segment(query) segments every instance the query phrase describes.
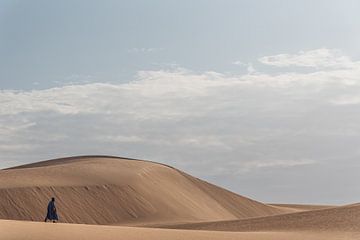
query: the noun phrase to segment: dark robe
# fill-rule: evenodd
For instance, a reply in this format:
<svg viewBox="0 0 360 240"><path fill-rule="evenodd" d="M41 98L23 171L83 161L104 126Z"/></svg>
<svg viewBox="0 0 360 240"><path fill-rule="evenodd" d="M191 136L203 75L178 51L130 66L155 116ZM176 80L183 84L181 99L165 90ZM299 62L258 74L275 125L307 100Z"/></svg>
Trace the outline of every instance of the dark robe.
<svg viewBox="0 0 360 240"><path fill-rule="evenodd" d="M50 201L47 208L47 215L45 220L57 221L58 220L58 216L56 210L55 202L54 201Z"/></svg>

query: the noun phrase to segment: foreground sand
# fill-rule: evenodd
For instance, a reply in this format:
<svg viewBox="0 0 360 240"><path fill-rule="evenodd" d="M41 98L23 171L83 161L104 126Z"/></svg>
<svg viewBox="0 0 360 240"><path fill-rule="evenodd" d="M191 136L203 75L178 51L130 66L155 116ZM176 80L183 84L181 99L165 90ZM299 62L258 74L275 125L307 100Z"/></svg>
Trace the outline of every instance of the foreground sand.
<svg viewBox="0 0 360 240"><path fill-rule="evenodd" d="M69 240L73 239L80 240L123 240L182 240L187 239L206 240L210 239L215 240L228 240L232 239L245 240L321 240L325 239L330 240L345 240L360 239L360 234L356 233L336 232L329 233L323 232L256 232L252 233L200 231L188 230L151 229L147 228L129 227L104 226L94 225L70 224L58 224L34 222L16 221L0 220L0 240Z"/></svg>

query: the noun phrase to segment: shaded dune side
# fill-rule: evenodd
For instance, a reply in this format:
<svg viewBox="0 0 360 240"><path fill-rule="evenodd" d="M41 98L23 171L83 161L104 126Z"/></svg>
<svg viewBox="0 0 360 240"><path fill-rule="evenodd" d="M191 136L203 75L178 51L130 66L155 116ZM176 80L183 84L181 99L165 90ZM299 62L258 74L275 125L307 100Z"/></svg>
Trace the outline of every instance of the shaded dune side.
<svg viewBox="0 0 360 240"><path fill-rule="evenodd" d="M0 206L0 214L3 219L22 220L40 221L44 220L49 196L53 196L57 199L58 213L62 222L96 224L104 224L121 222L125 219L136 219L151 215L155 218L156 212L153 206L130 186L121 186L104 185L100 186L87 186L65 187L44 187L26 188L0 189L0 193L2 202ZM14 196L16 196L17 200L13 200ZM33 202L29 199L37 199Z"/></svg>
<svg viewBox="0 0 360 240"><path fill-rule="evenodd" d="M244 231L242 232L269 231L329 231L360 232L360 204L348 206L329 208L318 210L294 213L272 216L239 220L215 222L210 222L187 224L172 226L162 226L168 228L181 229L206 230L229 231Z"/></svg>
<svg viewBox="0 0 360 240"><path fill-rule="evenodd" d="M75 223L102 224L118 224L141 225L147 224L216 221L272 215L289 212L281 208L266 205L238 195L164 165L151 162L105 157L80 157L76 158L55 160L0 171L0 218L7 219L43 221L48 200L52 196L56 197L60 217L62 222Z"/></svg>
<svg viewBox="0 0 360 240"><path fill-rule="evenodd" d="M209 183L200 179L191 176L185 173L182 173L186 178L208 195L213 199L223 206L229 211L233 213L239 219L243 218L247 218L250 216L254 217L259 216L266 216L279 214L287 212L296 212L292 209L283 208L278 206L272 206L264 204L246 197L237 195L232 192ZM240 198L242 203L240 206L239 202Z"/></svg>

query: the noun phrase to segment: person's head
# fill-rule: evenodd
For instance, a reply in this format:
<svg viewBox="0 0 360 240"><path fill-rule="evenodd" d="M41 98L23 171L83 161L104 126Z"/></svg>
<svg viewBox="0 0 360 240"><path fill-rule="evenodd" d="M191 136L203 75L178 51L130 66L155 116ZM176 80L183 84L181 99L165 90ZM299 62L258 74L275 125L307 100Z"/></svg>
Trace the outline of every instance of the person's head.
<svg viewBox="0 0 360 240"><path fill-rule="evenodd" d="M51 201L54 202L55 200L54 196L53 198L52 196Z"/></svg>

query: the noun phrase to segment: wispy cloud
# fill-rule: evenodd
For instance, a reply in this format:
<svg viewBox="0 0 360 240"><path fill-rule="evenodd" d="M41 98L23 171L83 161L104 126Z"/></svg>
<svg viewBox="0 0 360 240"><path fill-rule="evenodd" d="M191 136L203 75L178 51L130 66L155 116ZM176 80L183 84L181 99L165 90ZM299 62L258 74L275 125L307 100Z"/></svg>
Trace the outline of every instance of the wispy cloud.
<svg viewBox="0 0 360 240"><path fill-rule="evenodd" d="M235 60L237 61L233 61L232 64L234 65L243 66L247 66L248 64L243 62L239 60Z"/></svg>
<svg viewBox="0 0 360 240"><path fill-rule="evenodd" d="M249 170L253 168L267 168L282 167L286 168L290 167L303 166L308 165L312 165L318 163L314 160L306 159L300 159L296 160L277 160L257 161L253 161L246 164L246 168Z"/></svg>
<svg viewBox="0 0 360 240"><path fill-rule="evenodd" d="M259 61L264 64L279 67L299 66L300 67L331 68L350 68L354 67L354 64L350 57L343 54L340 50L334 49L321 48L313 50L305 51L300 51L296 54L281 54L270 56L266 56L259 58Z"/></svg>
<svg viewBox="0 0 360 240"><path fill-rule="evenodd" d="M139 47L141 48L137 47L135 47L130 49L129 48L128 52L133 53L152 53L156 52L161 51L164 49L162 48L151 48Z"/></svg>
<svg viewBox="0 0 360 240"><path fill-rule="evenodd" d="M246 67L248 73L251 74L255 73L256 72L255 68L254 68L252 63L245 63L241 61L235 61L231 63L234 65L236 65Z"/></svg>

